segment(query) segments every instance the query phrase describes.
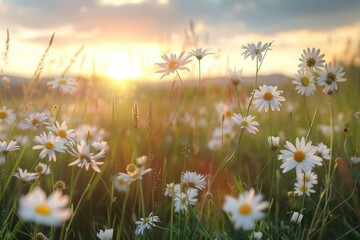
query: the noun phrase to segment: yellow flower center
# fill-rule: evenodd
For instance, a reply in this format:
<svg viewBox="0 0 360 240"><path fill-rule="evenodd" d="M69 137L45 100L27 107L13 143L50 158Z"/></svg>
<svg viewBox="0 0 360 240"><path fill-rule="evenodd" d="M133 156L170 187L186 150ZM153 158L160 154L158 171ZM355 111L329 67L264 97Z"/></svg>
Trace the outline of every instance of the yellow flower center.
<svg viewBox="0 0 360 240"><path fill-rule="evenodd" d="M316 62L317 61L313 58L315 57L311 57L307 59L306 62L306 66L310 68L314 67Z"/></svg>
<svg viewBox="0 0 360 240"><path fill-rule="evenodd" d="M66 138L67 134L65 130L61 129L60 129L58 133L58 135L62 138Z"/></svg>
<svg viewBox="0 0 360 240"><path fill-rule="evenodd" d="M244 121L240 124L245 127L248 126L248 122L246 121Z"/></svg>
<svg viewBox="0 0 360 240"><path fill-rule="evenodd" d="M35 212L41 215L43 215L47 216L51 215L51 210L49 206L45 203L44 203L37 205L35 208Z"/></svg>
<svg viewBox="0 0 360 240"><path fill-rule="evenodd" d="M40 122L36 119L33 119L32 121L32 125L37 126L39 123Z"/></svg>
<svg viewBox="0 0 360 240"><path fill-rule="evenodd" d="M230 110L227 110L224 112L224 116L227 118L231 118L232 117L234 113Z"/></svg>
<svg viewBox="0 0 360 240"><path fill-rule="evenodd" d="M300 191L305 192L307 191L307 186L305 184L303 185L299 188Z"/></svg>
<svg viewBox="0 0 360 240"><path fill-rule="evenodd" d="M120 179L117 180L119 185L124 185L125 184L125 180L120 178Z"/></svg>
<svg viewBox="0 0 360 240"><path fill-rule="evenodd" d="M143 224L147 224L150 220L149 218L144 218Z"/></svg>
<svg viewBox="0 0 360 240"><path fill-rule="evenodd" d="M245 203L241 205L240 205L238 209L239 213L242 215L247 215L251 214L252 210L252 208L250 204L246 203Z"/></svg>
<svg viewBox="0 0 360 240"><path fill-rule="evenodd" d="M49 142L48 141L45 145L46 148L49 149L53 149L55 147L53 143Z"/></svg>
<svg viewBox="0 0 360 240"><path fill-rule="evenodd" d="M63 79L59 81L59 84L62 85L66 85L67 83L68 82L64 79Z"/></svg>
<svg viewBox="0 0 360 240"><path fill-rule="evenodd" d="M175 70L177 68L178 62L174 60L171 60L168 64L169 71L170 70Z"/></svg>
<svg viewBox="0 0 360 240"><path fill-rule="evenodd" d="M187 200L187 196L183 196L181 199L181 205L185 205L185 204Z"/></svg>
<svg viewBox="0 0 360 240"><path fill-rule="evenodd" d="M302 85L306 87L307 86L310 84L310 81L308 77L305 76L301 78L301 81Z"/></svg>
<svg viewBox="0 0 360 240"><path fill-rule="evenodd" d="M299 150L295 152L293 156L294 160L299 163L301 163L305 158L305 153L303 151Z"/></svg>
<svg viewBox="0 0 360 240"><path fill-rule="evenodd" d="M336 75L333 73L331 72L327 74L325 82L329 85L336 81Z"/></svg>
<svg viewBox="0 0 360 240"><path fill-rule="evenodd" d="M3 111L1 112L0 113L0 117L1 119L5 119L7 117L7 113Z"/></svg>
<svg viewBox="0 0 360 240"><path fill-rule="evenodd" d="M268 92L267 92L263 95L263 99L267 101L271 101L273 98L273 97L272 93Z"/></svg>
<svg viewBox="0 0 360 240"><path fill-rule="evenodd" d="M304 178L304 182L310 182L310 179L309 178L305 176Z"/></svg>
<svg viewBox="0 0 360 240"><path fill-rule="evenodd" d="M133 179L137 179L140 174L140 172L138 171L136 171L132 173L131 172L130 177Z"/></svg>
<svg viewBox="0 0 360 240"><path fill-rule="evenodd" d="M126 168L126 171L130 173L132 173L136 171L136 168L135 164L128 164Z"/></svg>

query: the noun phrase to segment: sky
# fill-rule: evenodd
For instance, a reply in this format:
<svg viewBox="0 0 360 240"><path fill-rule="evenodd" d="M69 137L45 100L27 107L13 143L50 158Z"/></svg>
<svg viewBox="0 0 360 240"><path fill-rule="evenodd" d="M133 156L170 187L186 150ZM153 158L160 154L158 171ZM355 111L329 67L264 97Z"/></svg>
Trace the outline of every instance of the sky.
<svg viewBox="0 0 360 240"><path fill-rule="evenodd" d="M243 51L242 46L248 43L267 42L273 41L272 50L268 54L260 71L264 74L279 73L289 75L295 75L301 53L304 48L313 47L321 49L326 61L343 60L349 61L354 54L359 62L360 34L360 0L348 0L232 0L0 0L0 52L5 50L8 29L10 34L8 57L6 61L2 58L1 63L4 74L32 77L53 33L55 37L45 61L43 75L51 76L61 75L67 66L71 65L69 74L75 75L112 77L121 80L137 78L153 80L160 79L161 75L154 73L158 69L154 63L163 62L160 55L192 50L198 47L211 49L214 54L202 59L204 77L226 75L229 68L235 67L244 69L244 75L254 75L254 62L241 56ZM195 73L196 63L190 64Z"/></svg>

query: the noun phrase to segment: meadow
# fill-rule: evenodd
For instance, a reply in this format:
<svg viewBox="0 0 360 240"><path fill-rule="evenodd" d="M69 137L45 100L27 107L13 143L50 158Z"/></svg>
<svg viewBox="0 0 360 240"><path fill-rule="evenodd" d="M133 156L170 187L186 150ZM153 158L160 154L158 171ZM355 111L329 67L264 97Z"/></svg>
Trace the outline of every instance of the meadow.
<svg viewBox="0 0 360 240"><path fill-rule="evenodd" d="M276 42L244 44L241 55L254 64L254 77L245 82L240 66L230 69L226 82L212 81L202 78L201 63L212 56L211 49L199 49L168 55L159 55L158 72L159 78L172 79L160 85L138 82L130 83L123 89L96 79L87 79L67 75L67 71L49 80L40 76L49 50L44 53L32 79L16 85L4 75L1 87L1 143L0 234L3 239L242 239L360 239L359 156L360 92L360 68L352 63L331 63L318 46L304 46L304 52L299 52L299 71L282 81L266 82L261 72L262 64L276 47ZM184 79L182 73L193 70L197 79Z"/></svg>

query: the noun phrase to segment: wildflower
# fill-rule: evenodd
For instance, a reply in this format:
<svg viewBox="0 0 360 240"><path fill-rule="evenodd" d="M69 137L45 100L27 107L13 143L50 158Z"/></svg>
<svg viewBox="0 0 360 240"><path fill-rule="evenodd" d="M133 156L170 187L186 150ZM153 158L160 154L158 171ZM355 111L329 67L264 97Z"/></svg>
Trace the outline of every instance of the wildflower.
<svg viewBox="0 0 360 240"><path fill-rule="evenodd" d="M322 143L318 143L318 147L317 154L318 156L325 160L330 160L331 156L330 155L330 150L326 145L321 142Z"/></svg>
<svg viewBox="0 0 360 240"><path fill-rule="evenodd" d="M345 82L346 78L342 77L346 74L343 71L343 67L341 67L337 64L329 63L330 64L325 64L325 70L320 70L319 73L318 82L319 86L326 86L323 90L324 93L328 93L329 91L333 92L333 91L338 89L337 82Z"/></svg>
<svg viewBox="0 0 360 240"><path fill-rule="evenodd" d="M27 169L24 170L20 168L19 169L18 167L17 172L14 173L13 176L18 178L19 179L23 182L29 182L34 180L37 179L37 173L32 173L27 171Z"/></svg>
<svg viewBox="0 0 360 240"><path fill-rule="evenodd" d="M354 116L355 118L359 119L360 113L360 111L356 111L355 113L354 111Z"/></svg>
<svg viewBox="0 0 360 240"><path fill-rule="evenodd" d="M30 114L29 118L25 118L25 120L21 123L20 124L20 128L23 129L33 129L38 130L41 125L48 125L48 123L46 121L48 118L44 112L40 112L36 113Z"/></svg>
<svg viewBox="0 0 360 240"><path fill-rule="evenodd" d="M295 224L300 224L302 220L303 216L303 215L297 212L293 212L290 222L297 223Z"/></svg>
<svg viewBox="0 0 360 240"><path fill-rule="evenodd" d="M129 182L128 178L123 176L124 175L117 175L119 176L114 176L113 178L113 182L115 189L116 189L121 192L126 192L127 188L128 188Z"/></svg>
<svg viewBox="0 0 360 240"><path fill-rule="evenodd" d="M67 143L73 143L75 138L75 130L73 129L68 129L68 127L66 121L64 121L60 124L57 120L54 125L51 122L50 126L45 127L50 131L56 136L59 136L60 139Z"/></svg>
<svg viewBox="0 0 360 240"><path fill-rule="evenodd" d="M237 70L235 66L233 69L229 69L228 71L229 75L229 78L233 85L237 86L240 82L243 82L242 73L243 69Z"/></svg>
<svg viewBox="0 0 360 240"><path fill-rule="evenodd" d="M268 207L268 202L262 200L263 196L260 194L255 195L255 190L253 189L248 190L250 191L246 191L240 194L238 198L235 198L231 196L225 196L225 202L223 208L225 211L229 213L231 218L234 223L235 229L241 228L245 230L249 230L254 229L255 225L255 221L264 218L265 214L261 211Z"/></svg>
<svg viewBox="0 0 360 240"><path fill-rule="evenodd" d="M186 193L182 192L180 192L180 194L174 196L174 202L175 212L182 212L187 211L187 207L190 205L195 205L195 203L199 200L197 199L198 193L198 189L192 188L188 188L186 191Z"/></svg>
<svg viewBox="0 0 360 240"><path fill-rule="evenodd" d="M307 194L305 195L310 196L310 194L315 192L315 190L314 190L312 185L308 185L303 182L296 182L295 185L294 194L298 196L302 196L303 194Z"/></svg>
<svg viewBox="0 0 360 240"><path fill-rule="evenodd" d="M302 183L306 185L306 186L310 188L318 183L318 178L316 174L310 170L305 173L305 174L303 173L302 172L300 176L297 176L297 181L298 183Z"/></svg>
<svg viewBox="0 0 360 240"><path fill-rule="evenodd" d="M6 141L0 142L0 152L1 152L5 155L9 153L10 152L18 150L20 150L19 146L15 145L17 144L17 141L13 141L13 140L8 143Z"/></svg>
<svg viewBox="0 0 360 240"><path fill-rule="evenodd" d="M190 55L184 58L183 57L183 56L185 52L182 52L177 58L176 54L170 54L170 57L169 57L165 54L164 54L161 56L165 63L157 63L155 64L159 66L164 69L162 70L156 71L156 73L165 73L160 77L162 78L178 70L184 70L191 71L186 67L185 66L192 60L188 60L190 56Z"/></svg>
<svg viewBox="0 0 360 240"><path fill-rule="evenodd" d="M222 144L222 139L217 137L213 137L208 141L207 146L210 150L216 151L214 150L219 150L221 148Z"/></svg>
<svg viewBox="0 0 360 240"><path fill-rule="evenodd" d="M296 167L296 171L297 177L301 175L302 171L306 172L311 169L316 165L322 165L322 159L318 156L315 155L317 151L317 146L311 146L312 142L310 141L306 143L305 137L302 137L301 140L298 138L296 138L296 144L295 146L287 140L285 147L288 150L280 150L281 154L278 157L278 159L284 161L280 167L283 168L283 174Z"/></svg>
<svg viewBox="0 0 360 240"><path fill-rule="evenodd" d="M321 67L325 66L324 65L325 60L323 60L324 54L320 55L320 49L316 50L313 47L310 51L310 48L307 48L307 50L303 49L303 54L301 54L301 58L299 58L299 59L301 63L297 66L302 70L319 71Z"/></svg>
<svg viewBox="0 0 360 240"><path fill-rule="evenodd" d="M241 129L245 128L249 133L256 134L256 133L258 130L255 126L259 125L259 123L252 120L256 117L250 115L243 117L239 114L237 114L235 113L232 118L240 127Z"/></svg>
<svg viewBox="0 0 360 240"><path fill-rule="evenodd" d="M202 50L202 48L197 48L196 50L193 50L189 53L191 57L192 56L196 57L199 61L203 59L202 58L208 55L213 54L215 54L208 51L211 49L206 49Z"/></svg>
<svg viewBox="0 0 360 240"><path fill-rule="evenodd" d="M62 195L61 191L55 191L47 198L45 193L40 187L36 187L33 191L24 196L21 196L19 200L19 208L18 212L21 219L25 221L33 221L36 223L49 226L61 226L64 222L70 218L71 214L70 210L66 206L68 205L69 199L67 195Z"/></svg>
<svg viewBox="0 0 360 240"><path fill-rule="evenodd" d="M263 236L262 232L259 231L255 232L256 231L252 232L252 239L257 240L261 240Z"/></svg>
<svg viewBox="0 0 360 240"><path fill-rule="evenodd" d="M204 176L195 172L186 171L185 173L182 173L181 178L181 182L187 186L188 187L192 187L196 188L200 190L204 190L206 186L206 181Z"/></svg>
<svg viewBox="0 0 360 240"><path fill-rule="evenodd" d="M353 164L357 164L360 163L360 157L352 156L351 155L350 160Z"/></svg>
<svg viewBox="0 0 360 240"><path fill-rule="evenodd" d="M267 139L271 150L275 151L276 150L279 148L280 137L271 136L270 135Z"/></svg>
<svg viewBox="0 0 360 240"><path fill-rule="evenodd" d="M243 50L244 49L246 50L241 54L244 55L245 59L249 56L251 56L252 61L256 56L258 60L260 63L263 59L262 53L271 45L269 43L265 43L262 47L262 43L260 40L257 45L253 44L255 43L247 44L247 46L242 46Z"/></svg>
<svg viewBox="0 0 360 240"><path fill-rule="evenodd" d="M264 107L264 111L267 112L270 106L272 110L272 111L276 110L280 111L281 101L285 101L285 98L279 95L284 91L278 90L277 91L277 86L272 86L262 85L264 86L259 86L260 92L259 90L255 90L254 96L254 100L253 104L258 108L258 111L261 111Z"/></svg>
<svg viewBox="0 0 360 240"><path fill-rule="evenodd" d="M148 157L144 155L145 156L138 157L136 160L137 165L141 166L145 165L148 159Z"/></svg>
<svg viewBox="0 0 360 240"><path fill-rule="evenodd" d="M77 79L71 76L58 76L54 78L54 80L48 82L47 84L53 87L51 88L53 89L58 88L64 93L75 93L77 90Z"/></svg>
<svg viewBox="0 0 360 240"><path fill-rule="evenodd" d="M154 223L160 223L160 218L157 216L153 215L152 211L147 218L142 218L138 221L135 221L135 223L137 226L135 232L136 235L143 235L144 231L147 229L151 229L154 227L156 227L156 224Z"/></svg>
<svg viewBox="0 0 360 240"><path fill-rule="evenodd" d="M113 230L112 228L110 229L106 229L104 230L100 229L100 231L95 235L101 240L112 240L113 238Z"/></svg>
<svg viewBox="0 0 360 240"><path fill-rule="evenodd" d="M38 163L37 168L36 166L35 171L40 175L49 175L51 174L50 167L46 164L42 163Z"/></svg>
<svg viewBox="0 0 360 240"><path fill-rule="evenodd" d="M308 96L312 94L312 93L316 91L316 88L314 82L314 77L311 71L305 70L298 70L298 74L295 74L295 79L291 82L296 85L295 89L297 90L298 94Z"/></svg>
<svg viewBox="0 0 360 240"><path fill-rule="evenodd" d="M87 124L85 124L80 126L79 126L76 131L76 138L77 142L81 142L82 140L90 144L91 143L94 141L101 141L106 137L107 133L104 129L100 128L100 129L95 125L92 126Z"/></svg>
<svg viewBox="0 0 360 240"><path fill-rule="evenodd" d="M179 196L181 192L181 185L179 184L170 183L166 184L164 195L167 196L171 197L174 196Z"/></svg>
<svg viewBox="0 0 360 240"><path fill-rule="evenodd" d="M33 146L33 149L42 149L42 150L39 155L40 158L43 159L47 156L49 157L49 161L53 160L55 161L57 160L55 152L59 152L63 153L65 152L63 143L60 139L59 137L54 137L51 131L47 134L44 132L39 135L35 137L35 141L36 141L41 144L39 145Z"/></svg>
<svg viewBox="0 0 360 240"><path fill-rule="evenodd" d="M97 162L97 160L103 158L105 155L105 151L102 151L96 154L91 152L88 143L87 145L83 139L78 145L77 143L77 148L76 150L72 148L70 152L70 154L78 158L67 166L72 166L76 165L81 168L85 166L85 169L88 170L90 166L91 166L93 170L97 172L101 172L101 171L97 165L101 165L105 162Z"/></svg>
<svg viewBox="0 0 360 240"><path fill-rule="evenodd" d="M101 152L107 152L108 150L108 146L106 141L95 141L91 143L91 145L98 153Z"/></svg>
<svg viewBox="0 0 360 240"><path fill-rule="evenodd" d="M0 123L1 123L5 122L9 124L16 120L16 115L14 114L12 109L7 109L7 107L6 106L2 106L2 108L0 110Z"/></svg>
<svg viewBox="0 0 360 240"><path fill-rule="evenodd" d="M151 171L153 170L151 168L145 169L145 167L144 166L140 167L136 167L136 166L132 164L129 164L128 167L127 174L125 173L119 173L118 176L124 178L127 182L131 183L138 180L142 180L142 176ZM130 165L130 168L129 166Z"/></svg>

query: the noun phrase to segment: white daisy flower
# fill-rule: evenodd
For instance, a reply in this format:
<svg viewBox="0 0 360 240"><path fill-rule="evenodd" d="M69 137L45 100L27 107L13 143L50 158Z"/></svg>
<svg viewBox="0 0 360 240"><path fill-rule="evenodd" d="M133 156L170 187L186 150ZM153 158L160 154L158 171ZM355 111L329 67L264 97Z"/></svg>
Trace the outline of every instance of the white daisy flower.
<svg viewBox="0 0 360 240"><path fill-rule="evenodd" d="M52 122L49 127L48 125L46 128L50 131L56 136L59 136L60 139L67 143L74 143L75 136L75 130L73 129L68 129L68 127L66 121L64 121L60 124L57 120L54 125Z"/></svg>
<svg viewBox="0 0 360 240"><path fill-rule="evenodd" d="M76 138L77 142L81 142L82 140L90 144L94 141L98 141L100 142L104 140L108 133L102 128L99 128L95 125L93 125L83 124L76 129Z"/></svg>
<svg viewBox="0 0 360 240"><path fill-rule="evenodd" d="M308 96L312 94L316 91L316 87L314 81L314 77L311 71L305 70L298 70L298 72L299 73L295 74L295 79L291 82L296 85L295 89L297 90L298 94Z"/></svg>
<svg viewBox="0 0 360 240"><path fill-rule="evenodd" d="M210 52L209 53L210 49L205 49L203 50L202 48L198 48L195 50L191 50L189 54L191 56L192 56L196 57L199 61L203 59L202 58L208 55L213 54L215 54Z"/></svg>
<svg viewBox="0 0 360 240"><path fill-rule="evenodd" d="M166 185L164 195L170 197L175 196L179 196L181 193L181 185L179 184L169 183L167 184Z"/></svg>
<svg viewBox="0 0 360 240"><path fill-rule="evenodd" d="M324 160L330 160L331 156L330 155L330 150L326 145L321 142L322 143L318 143L318 146L317 155L323 159Z"/></svg>
<svg viewBox="0 0 360 240"><path fill-rule="evenodd" d="M292 216L290 220L290 222L297 223L295 224L300 224L303 218L303 215L297 212L293 212Z"/></svg>
<svg viewBox="0 0 360 240"><path fill-rule="evenodd" d="M147 218L142 218L138 221L135 221L135 223L137 226L135 232L135 234L139 236L139 235L143 235L145 230L147 229L149 230L153 228L154 227L156 227L156 223L160 223L160 218L157 216L153 215L152 211Z"/></svg>
<svg viewBox="0 0 360 240"><path fill-rule="evenodd" d="M265 43L263 46L261 40L257 45L253 44L255 43L247 44L247 46L242 46L243 50L244 49L246 50L241 54L244 55L245 59L250 56L251 56L252 61L257 55L258 62L259 61L260 63L263 59L263 57L262 53L266 51L270 44L269 43Z"/></svg>
<svg viewBox="0 0 360 240"><path fill-rule="evenodd" d="M36 113L33 113L21 123L20 124L20 128L23 129L31 129L38 130L41 125L47 125L50 123L46 122L48 119L48 118L44 112L40 112Z"/></svg>
<svg viewBox="0 0 360 240"><path fill-rule="evenodd" d="M241 129L245 128L249 133L256 134L256 132L259 130L254 126L258 126L260 124L256 121L254 121L252 120L256 117L250 115L243 117L239 114L235 113L232 117L233 120L239 125Z"/></svg>
<svg viewBox="0 0 360 240"><path fill-rule="evenodd" d="M164 69L162 70L156 71L156 73L165 73L160 77L162 78L178 70L184 70L191 71L186 67L185 66L192 60L188 60L190 56L189 54L187 57L183 58L185 52L183 52L178 56L178 58L176 54L170 54L170 57L169 57L165 54L164 54L161 56L165 63L157 63L155 64L159 66Z"/></svg>
<svg viewBox="0 0 360 240"><path fill-rule="evenodd" d="M135 164L133 169L131 166L131 170L128 170L127 173L119 173L118 176L124 179L125 179L125 181L129 183L129 184L138 180L140 181L142 180L142 176L151 171L153 170L151 168L145 169L145 167L144 166L138 167L135 166ZM129 166L130 165L134 165L132 164L127 165ZM129 167L126 168L129 169Z"/></svg>
<svg viewBox="0 0 360 240"><path fill-rule="evenodd" d="M17 144L17 141L15 141L11 140L8 144L6 141L0 142L0 152L4 154L4 155L8 154L8 153L13 151L20 150L19 146L15 145Z"/></svg>
<svg viewBox="0 0 360 240"><path fill-rule="evenodd" d="M254 99L253 104L257 107L259 112L260 112L263 108L265 112L269 111L270 106L272 111L276 110L280 111L281 101L285 101L285 98L279 95L284 92L280 90L277 90L277 86L272 86L262 85L264 86L259 86L260 92L259 90L255 90L254 95Z"/></svg>
<svg viewBox="0 0 360 240"><path fill-rule="evenodd" d="M251 230L255 228L255 221L259 220L265 217L265 215L262 211L268 207L268 201L262 201L263 196L260 194L255 195L255 190L253 189L248 190L250 191L246 191L240 194L238 198L235 198L231 196L225 196L225 201L223 209L230 214L231 219L234 223L235 230L241 228L245 230Z"/></svg>
<svg viewBox="0 0 360 240"><path fill-rule="evenodd" d="M357 164L360 163L360 157L352 156L351 155L350 160L353 164Z"/></svg>
<svg viewBox="0 0 360 240"><path fill-rule="evenodd" d="M267 138L270 149L274 151L278 149L279 148L280 138L281 137L270 136L268 137Z"/></svg>
<svg viewBox="0 0 360 240"><path fill-rule="evenodd" d="M182 173L181 178L181 183L190 188L196 188L200 190L204 190L206 186L206 182L207 183L205 178L204 175L193 172L187 171L184 173Z"/></svg>
<svg viewBox="0 0 360 240"><path fill-rule="evenodd" d="M244 81L244 79L242 77L242 73L243 69L237 70L236 67L233 67L233 69L230 69L228 70L229 78L233 85L237 86L239 83Z"/></svg>
<svg viewBox="0 0 360 240"><path fill-rule="evenodd" d="M297 182L300 183L304 184L308 187L310 188L318 183L318 178L316 174L310 170L306 172L305 175L302 172L300 176L297 176Z"/></svg>
<svg viewBox="0 0 360 240"><path fill-rule="evenodd" d="M25 221L32 221L38 224L49 226L60 226L66 221L70 218L71 214L70 210L67 206L69 202L69 197L63 194L59 191L54 192L47 198L45 193L40 187L36 187L33 191L24 196L20 196L19 203L18 213L21 219Z"/></svg>
<svg viewBox="0 0 360 240"><path fill-rule="evenodd" d="M91 146L98 152L107 152L108 150L108 143L105 141L95 141L91 143Z"/></svg>
<svg viewBox="0 0 360 240"><path fill-rule="evenodd" d="M58 76L54 78L55 79L46 83L52 87L52 89L58 88L64 93L75 93L77 90L77 80L75 77L69 76Z"/></svg>
<svg viewBox="0 0 360 240"><path fill-rule="evenodd" d="M174 196L174 204L175 212L181 212L183 213L188 210L187 209L189 205L195 205L198 200L197 198L198 194L198 189L192 188L188 188L186 191L186 193L182 192L179 194Z"/></svg>
<svg viewBox="0 0 360 240"><path fill-rule="evenodd" d="M121 192L126 192L127 188L128 188L129 184L130 183L129 178L128 176L124 177L124 175L118 175L113 177L113 182L115 189Z"/></svg>
<svg viewBox="0 0 360 240"><path fill-rule="evenodd" d="M338 89L337 82L345 82L347 78L344 78L345 73L343 71L343 67L342 67L337 64L329 63L330 64L325 64L325 70L320 69L322 70L319 71L318 84L320 86L324 86L323 92L326 93L330 93Z"/></svg>
<svg viewBox="0 0 360 240"><path fill-rule="evenodd" d="M101 159L101 158L105 157L105 152L103 151L96 153L94 153L90 152L90 148L88 144L83 140L78 144L77 145L77 149L75 149L71 148L70 154L76 157L77 157L77 159L69 164L68 165L68 166L72 166L76 165L81 168L84 167L87 171L91 165L93 170L97 172L101 172L100 167L99 169L98 165L102 165L105 162L98 162L97 160Z"/></svg>
<svg viewBox="0 0 360 240"><path fill-rule="evenodd" d="M50 168L51 167L46 164L39 162L36 168L35 169L37 173L44 175L50 175L51 173Z"/></svg>
<svg viewBox="0 0 360 240"><path fill-rule="evenodd" d="M285 147L288 150L280 150L281 154L277 156L279 160L282 160L283 164L279 167L283 169L283 173L288 172L295 167L297 176L301 176L301 173L310 170L316 165L322 165L322 158L316 156L317 148L316 146L312 146L312 142L310 141L306 143L305 137L302 137L301 140L298 138L296 138L296 145L294 146L291 142L287 141Z"/></svg>
<svg viewBox="0 0 360 240"><path fill-rule="evenodd" d="M252 232L252 239L257 240L261 240L263 236L262 232L259 231L255 232L256 231Z"/></svg>
<svg viewBox="0 0 360 240"><path fill-rule="evenodd" d="M113 238L113 230L112 228L110 229L103 229L105 230L100 229L100 231L95 235L101 240L112 240Z"/></svg>
<svg viewBox="0 0 360 240"><path fill-rule="evenodd" d="M301 63L297 66L302 70L319 71L324 65L325 60L323 60L323 59L325 55L324 54L320 55L320 49L315 50L315 48L310 49L310 48L305 49L303 50L303 54L301 54L301 58L299 58L299 59Z"/></svg>
<svg viewBox="0 0 360 240"><path fill-rule="evenodd" d="M315 190L314 190L312 185L306 185L305 183L301 182L297 182L295 183L294 194L298 196L302 196L304 193L308 196L310 196L311 193L315 193Z"/></svg>
<svg viewBox="0 0 360 240"><path fill-rule="evenodd" d="M220 149L222 145L222 138L217 137L213 137L208 141L207 146L210 150L215 151Z"/></svg>
<svg viewBox="0 0 360 240"><path fill-rule="evenodd" d="M5 122L9 124L15 121L16 119L16 115L14 114L12 109L7 109L7 107L6 106L2 106L2 108L0 110L0 123L1 123Z"/></svg>
<svg viewBox="0 0 360 240"><path fill-rule="evenodd" d="M22 170L19 166L17 170L13 175L13 176L19 179L23 182L29 182L37 179L38 174L36 173L32 173L27 171L27 169Z"/></svg>
<svg viewBox="0 0 360 240"><path fill-rule="evenodd" d="M148 157L145 155L142 156L137 158L136 160L136 164L140 166L144 166L148 160Z"/></svg>
<svg viewBox="0 0 360 240"><path fill-rule="evenodd" d="M57 160L56 156L56 152L64 153L65 152L65 148L63 144L63 140L62 142L59 137L54 137L51 131L47 134L44 132L37 136L35 137L35 141L41 144L39 145L33 146L33 149L42 149L42 150L39 155L40 158L43 159L47 156L49 157L49 161L55 160L53 161Z"/></svg>

